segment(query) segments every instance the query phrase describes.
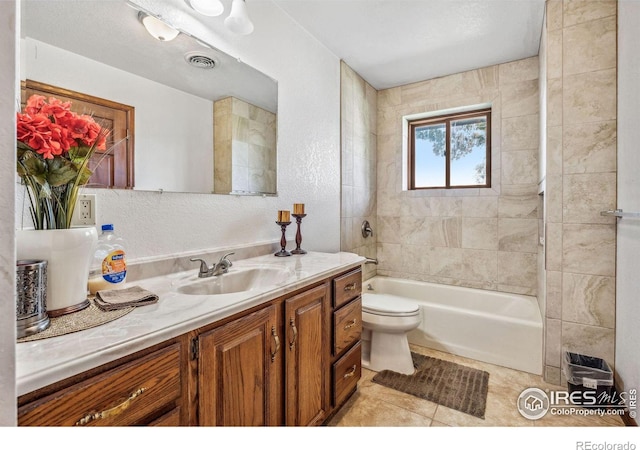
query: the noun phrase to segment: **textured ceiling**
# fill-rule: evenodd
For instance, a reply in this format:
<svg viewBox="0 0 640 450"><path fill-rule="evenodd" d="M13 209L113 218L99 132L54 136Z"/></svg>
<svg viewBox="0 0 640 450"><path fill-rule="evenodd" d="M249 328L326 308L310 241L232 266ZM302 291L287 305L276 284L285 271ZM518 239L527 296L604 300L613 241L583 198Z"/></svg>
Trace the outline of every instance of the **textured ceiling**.
<svg viewBox="0 0 640 450"><path fill-rule="evenodd" d="M377 89L387 88L459 72L537 55L540 41L545 0L273 0L298 23Z"/></svg>

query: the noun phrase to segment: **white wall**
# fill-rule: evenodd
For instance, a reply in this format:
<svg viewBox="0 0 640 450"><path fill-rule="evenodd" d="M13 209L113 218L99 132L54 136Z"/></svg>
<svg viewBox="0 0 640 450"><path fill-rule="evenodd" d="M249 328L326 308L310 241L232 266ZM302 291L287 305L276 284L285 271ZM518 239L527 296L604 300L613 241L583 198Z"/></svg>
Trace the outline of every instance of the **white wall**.
<svg viewBox="0 0 640 450"><path fill-rule="evenodd" d="M618 5L618 195L617 207L629 212L640 212L640 153L637 146L640 141L640 129L637 125L637 119L640 114L640 55L637 44L640 40L640 2L633 0L619 0ZM640 366L638 360L638 344L640 340L638 321L640 314L640 302L638 301L640 264L640 220L624 218L619 220L617 238L617 256L616 345L616 373L619 383L623 383L622 389L640 388Z"/></svg>
<svg viewBox="0 0 640 450"><path fill-rule="evenodd" d="M16 92L17 55L16 48L16 15L19 15L15 1L3 1L0 28L0 158L3 162L0 166L0 236L0 290L3 294L0 303L0 382L0 426L10 426L16 423L14 342L16 338L15 307L15 246L14 242L15 162L16 155L15 146L15 111L17 99Z"/></svg>

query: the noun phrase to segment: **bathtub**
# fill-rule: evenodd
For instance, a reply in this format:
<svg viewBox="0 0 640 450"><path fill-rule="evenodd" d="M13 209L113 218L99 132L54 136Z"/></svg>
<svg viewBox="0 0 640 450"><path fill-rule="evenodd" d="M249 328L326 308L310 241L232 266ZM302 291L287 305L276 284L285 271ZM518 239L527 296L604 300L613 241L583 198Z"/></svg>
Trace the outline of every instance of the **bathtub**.
<svg viewBox="0 0 640 450"><path fill-rule="evenodd" d="M420 306L422 322L419 327L408 334L409 343L531 373L542 375L543 324L536 297L484 290L379 276L363 281L363 301L369 296L382 295L412 300Z"/></svg>

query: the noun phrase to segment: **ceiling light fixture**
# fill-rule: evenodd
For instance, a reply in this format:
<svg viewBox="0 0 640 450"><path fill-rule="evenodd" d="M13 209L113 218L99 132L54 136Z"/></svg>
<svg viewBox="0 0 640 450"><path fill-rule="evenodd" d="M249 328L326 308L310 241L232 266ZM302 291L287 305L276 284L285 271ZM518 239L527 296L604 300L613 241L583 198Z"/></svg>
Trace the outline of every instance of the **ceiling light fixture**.
<svg viewBox="0 0 640 450"><path fill-rule="evenodd" d="M170 41L178 37L179 31L171 27L162 21L141 11L138 14L138 18L148 32L155 38L161 41Z"/></svg>
<svg viewBox="0 0 640 450"><path fill-rule="evenodd" d="M247 35L252 33L254 29L254 25L249 18L245 0L233 0L230 15L225 20L225 26L235 33L243 35Z"/></svg>
<svg viewBox="0 0 640 450"><path fill-rule="evenodd" d="M222 14L224 10L224 6L220 0L189 0L190 6L196 11L206 16L218 16Z"/></svg>
<svg viewBox="0 0 640 450"><path fill-rule="evenodd" d="M244 35L252 34L254 26L249 17L245 0L233 0L231 7L231 12L224 22L225 26L231 31L237 34ZM222 14L224 10L224 6L220 0L187 0L190 6L196 11L207 16L218 16Z"/></svg>

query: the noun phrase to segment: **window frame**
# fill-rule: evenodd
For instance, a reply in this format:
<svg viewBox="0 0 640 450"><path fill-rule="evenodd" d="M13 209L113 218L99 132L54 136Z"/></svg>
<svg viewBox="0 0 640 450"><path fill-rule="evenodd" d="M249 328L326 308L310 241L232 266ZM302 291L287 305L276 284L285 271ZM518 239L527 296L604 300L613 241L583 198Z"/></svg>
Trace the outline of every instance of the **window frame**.
<svg viewBox="0 0 640 450"><path fill-rule="evenodd" d="M408 177L408 190L458 189L483 188L491 188L491 107L479 109L440 115L424 118L408 120L408 166L409 170ZM456 120L472 118L475 117L486 117L487 122L485 143L486 147L485 164L485 184L463 185L457 185L451 186L451 161L450 157L451 131L451 122ZM445 154L446 158L445 167L445 186L441 186L425 187L415 186L415 132L416 128L428 125L434 125L436 124L445 124L446 132Z"/></svg>

